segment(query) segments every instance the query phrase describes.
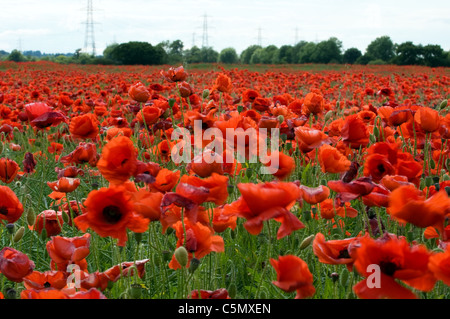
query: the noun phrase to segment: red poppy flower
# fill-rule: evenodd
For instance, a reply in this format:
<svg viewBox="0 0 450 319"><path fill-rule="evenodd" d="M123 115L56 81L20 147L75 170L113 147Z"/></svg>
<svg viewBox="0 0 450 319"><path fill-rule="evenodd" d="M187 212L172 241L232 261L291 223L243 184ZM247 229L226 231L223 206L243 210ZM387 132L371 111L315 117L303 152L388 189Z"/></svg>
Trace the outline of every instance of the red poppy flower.
<svg viewBox="0 0 450 319"><path fill-rule="evenodd" d="M392 217L402 223L406 223L407 222L422 228L425 228L429 226L434 226L441 230L442 230L445 216L450 213L450 199L444 189L441 190L426 200L424 193L413 186L401 186L392 191L389 197L389 205L387 211Z"/></svg>
<svg viewBox="0 0 450 319"><path fill-rule="evenodd" d="M80 262L88 256L90 252L90 242L91 236L88 232L82 236L74 237L69 237L55 236L50 239L46 244L46 248L49 255L53 262L58 265L62 265L66 263L70 264ZM58 267L59 270L65 270L65 267Z"/></svg>
<svg viewBox="0 0 450 319"><path fill-rule="evenodd" d="M318 158L322 172L327 173L342 173L348 171L350 167L351 163L340 151L331 145L325 144L319 148Z"/></svg>
<svg viewBox="0 0 450 319"><path fill-rule="evenodd" d="M97 165L98 159L96 144L90 143L81 142L71 153L67 155L60 158L60 162L64 163L79 164L89 163L93 167Z"/></svg>
<svg viewBox="0 0 450 319"><path fill-rule="evenodd" d="M391 164L386 156L381 154L372 154L368 156L367 155L364 166L363 175L372 178L374 182L378 183L385 175L391 175L395 173L395 167Z"/></svg>
<svg viewBox="0 0 450 319"><path fill-rule="evenodd" d="M230 210L231 214L247 219L244 226L249 233L256 235L260 233L263 227L263 222L267 220L274 219L282 224L277 233L277 239L280 239L290 234L291 232L305 227L301 221L294 215L289 210L301 196L301 191L296 184L287 182L267 182L258 184L246 183L241 183L237 185L242 195L239 199L231 204L237 209Z"/></svg>
<svg viewBox="0 0 450 319"><path fill-rule="evenodd" d="M141 260L137 260L132 262L122 262L121 264L113 266L108 269L101 274L105 275L110 281L115 282L122 277L130 276L131 277L136 274L139 278L143 277L145 273L145 266L149 259L145 259ZM137 269L137 275L135 272Z"/></svg>
<svg viewBox="0 0 450 319"><path fill-rule="evenodd" d="M324 100L322 95L312 92L310 92L305 96L302 109L306 116L310 115L311 114L319 114L323 111L324 107Z"/></svg>
<svg viewBox="0 0 450 319"><path fill-rule="evenodd" d="M148 127L153 124L157 122L160 117L163 113L163 112L160 108L152 106L145 106L137 113L136 120L142 125L144 125Z"/></svg>
<svg viewBox="0 0 450 319"><path fill-rule="evenodd" d="M97 117L93 113L89 113L73 117L72 116L69 126L69 130L73 138L86 139L92 139L96 138L99 132L98 121Z"/></svg>
<svg viewBox="0 0 450 319"><path fill-rule="evenodd" d="M130 86L128 93L131 98L136 101L141 103L145 103L150 98L150 94L145 85L140 82L138 82L135 84Z"/></svg>
<svg viewBox="0 0 450 319"><path fill-rule="evenodd" d="M224 243L223 238L217 235L214 235L214 231L209 227L204 225L200 222L192 223L186 218L184 221L184 227L181 220L176 223L173 227L175 229L178 240L177 243L177 247L184 246L188 252L188 262L186 267L189 267L190 261L193 257L195 253L195 258L200 259L212 252L224 252ZM169 267L174 270L181 268L181 266L173 255L171 262L169 263Z"/></svg>
<svg viewBox="0 0 450 319"><path fill-rule="evenodd" d="M184 183L192 185L198 187L203 187L208 189L208 196L205 201L209 202L213 202L217 205L221 205L225 203L225 202L228 197L228 177L220 174L212 173L210 177L204 178L203 179L192 175L183 175L180 180L180 183Z"/></svg>
<svg viewBox="0 0 450 319"><path fill-rule="evenodd" d="M227 228L231 228L233 230L236 228L237 224L237 216L229 213L226 213L225 210L232 208L233 210L232 206L228 205L221 205L223 206L216 207L214 208L213 213L213 218L212 222L214 231L218 233L224 232Z"/></svg>
<svg viewBox="0 0 450 319"><path fill-rule="evenodd" d="M46 272L33 271L31 274L23 278L24 285L26 289L34 289L38 290L48 288L63 289L67 284L67 278L68 276L66 272L62 271L44 271Z"/></svg>
<svg viewBox="0 0 450 319"><path fill-rule="evenodd" d="M66 294L61 290L54 288L46 288L44 289L30 289L22 290L20 294L20 298L23 299L69 299L68 295Z"/></svg>
<svg viewBox="0 0 450 319"><path fill-rule="evenodd" d="M190 294L189 299L231 299L229 295L227 290L225 288L221 288L213 291L207 290L193 290Z"/></svg>
<svg viewBox="0 0 450 319"><path fill-rule="evenodd" d="M52 182L47 182L47 184L53 191L67 193L73 192L80 184L81 183L80 179L74 178L62 177L57 180L58 181Z"/></svg>
<svg viewBox="0 0 450 319"><path fill-rule="evenodd" d="M354 259L350 256L351 244L358 240L355 237L338 240L330 240L326 241L325 236L321 233L317 233L314 238L313 244L312 245L314 254L318 257L318 260L322 263L328 264L335 265L345 264L349 270L352 270L353 260Z"/></svg>
<svg viewBox="0 0 450 319"><path fill-rule="evenodd" d="M169 71L162 71L160 72L161 74L167 81L172 82L177 82L184 81L187 77L188 75L184 69L184 67L182 66L180 66L176 68L171 67L167 70Z"/></svg>
<svg viewBox="0 0 450 319"><path fill-rule="evenodd" d="M28 174L34 173L37 163L35 159L33 154L29 152L28 152L26 153L25 153L23 162L22 163L24 167L24 172Z"/></svg>
<svg viewBox="0 0 450 319"><path fill-rule="evenodd" d="M288 178L292 173L295 169L295 162L294 158L281 152L277 151L268 156L269 161L267 163L263 164L268 167L272 170L276 170L275 172L270 174L279 180L284 180ZM278 159L278 165L276 166L273 164L271 158L273 157L277 157Z"/></svg>
<svg viewBox="0 0 450 319"><path fill-rule="evenodd" d="M369 142L369 133L366 124L359 118L358 118L357 114L353 114L348 116L345 120L344 124L341 129L341 134L343 141L353 149L358 149L361 147L365 147Z"/></svg>
<svg viewBox="0 0 450 319"><path fill-rule="evenodd" d="M45 113L49 112L53 109L45 103L43 102L36 102L34 103L26 104L24 108L25 111L27 116L28 120L31 121Z"/></svg>
<svg viewBox="0 0 450 319"><path fill-rule="evenodd" d="M60 123L67 122L67 117L63 114L60 112L55 111L51 111L42 114L30 122L31 126L35 127L39 129L43 129L52 126L56 126L60 124Z"/></svg>
<svg viewBox="0 0 450 319"><path fill-rule="evenodd" d="M189 169L196 174L201 177L208 177L212 175L212 173L222 174L224 173L223 168L223 158L221 155L210 150L205 150L200 154L194 157L192 161L189 165Z"/></svg>
<svg viewBox="0 0 450 319"><path fill-rule="evenodd" d="M345 202L342 206L338 203L340 201L328 198L318 204L321 217L329 220L333 219L335 215L352 218L356 217L358 214L357 210L351 206L349 202Z"/></svg>
<svg viewBox="0 0 450 319"><path fill-rule="evenodd" d="M220 92L226 93L230 93L232 90L232 83L230 78L226 75L222 73L220 73L216 79L215 83L213 87L212 91L217 90Z"/></svg>
<svg viewBox="0 0 450 319"><path fill-rule="evenodd" d="M22 282L24 277L25 277L32 273L35 266L34 262L29 259L27 255L19 251L9 247L4 247L0 252L0 272L9 280L16 282Z"/></svg>
<svg viewBox="0 0 450 319"><path fill-rule="evenodd" d="M61 211L57 211L49 209L44 211L37 215L34 225L30 227L31 229L37 231L40 235L44 228L45 228L47 236L48 237L54 236L62 232L62 226L64 223Z"/></svg>
<svg viewBox="0 0 450 319"><path fill-rule="evenodd" d="M74 220L75 225L82 231L86 231L89 227L102 237L109 237L118 238L118 246L124 246L127 240L127 228L134 232L141 233L147 231L149 220L135 213L130 193L125 190L122 186L112 186L98 190L94 190L90 192L84 204L86 208L86 213L76 217Z"/></svg>
<svg viewBox="0 0 450 319"><path fill-rule="evenodd" d="M332 190L338 193L341 200L347 202L357 198L361 196L368 195L372 191L375 186L372 182L370 178L362 177L348 183L341 180L332 180L327 183L328 187Z"/></svg>
<svg viewBox="0 0 450 319"><path fill-rule="evenodd" d="M447 246L444 252L436 253L429 257L429 262L428 266L431 271L434 275L436 279L440 280L449 287L450 285L450 246Z"/></svg>
<svg viewBox="0 0 450 319"><path fill-rule="evenodd" d="M321 202L328 198L330 194L330 190L327 186L321 185L317 187L308 187L304 185L300 185L299 187L302 191L302 195L301 195L303 200L310 204L316 204Z"/></svg>
<svg viewBox="0 0 450 319"><path fill-rule="evenodd" d="M355 285L353 290L359 298L368 299L377 299L381 298L402 299L416 298L417 297L412 291L400 284L397 280L407 285L422 291L429 291L433 289L436 279L433 274L428 268L429 259L431 255L424 246L418 245L410 245L405 238L398 238L393 235L386 234L382 238L375 240L369 237L364 237L359 240L358 247L351 251L351 257L354 258L354 266L359 273L366 278ZM377 286L371 286L369 280L372 273L379 281ZM374 270L373 265L379 266L380 273L373 274Z"/></svg>
<svg viewBox="0 0 450 319"><path fill-rule="evenodd" d="M123 136L118 136L110 141L103 147L101 157L97 163L97 167L104 178L113 184L119 184L124 182L130 178L135 173L137 162L137 154L133 143L130 138Z"/></svg>
<svg viewBox="0 0 450 319"><path fill-rule="evenodd" d="M148 219L151 221L156 221L160 219L161 215L161 205L163 194L158 192L152 192L145 190L141 189L141 190L132 193L132 199L135 212L143 217Z"/></svg>
<svg viewBox="0 0 450 319"><path fill-rule="evenodd" d="M0 180L7 184L12 182L17 175L20 169L19 165L13 160L12 160L8 158L1 158L0 161Z"/></svg>
<svg viewBox="0 0 450 319"><path fill-rule="evenodd" d="M84 171L81 169L75 166L70 166L63 168L55 167L55 171L57 174L58 179L63 178L61 177L74 178L79 175L84 176Z"/></svg>
<svg viewBox="0 0 450 319"><path fill-rule="evenodd" d="M437 131L440 127L440 116L438 111L430 108L428 107L421 107L415 112L414 116L414 120L419 124L419 126L424 132L429 133Z"/></svg>
<svg viewBox="0 0 450 319"><path fill-rule="evenodd" d="M178 182L180 177L181 172L179 171L172 171L166 168L162 168L158 173L154 182L151 184L151 188L155 190L163 193L171 191L175 186Z"/></svg>
<svg viewBox="0 0 450 319"><path fill-rule="evenodd" d="M2 220L6 220L9 223L13 223L20 219L23 213L24 209L22 204L16 195L9 187L0 185L0 225Z"/></svg>
<svg viewBox="0 0 450 319"><path fill-rule="evenodd" d="M315 288L313 285L313 276L309 270L305 261L298 257L293 255L288 255L284 256L279 256L279 260L269 259L277 274L277 280L272 283L286 292L290 292L297 291L295 299L301 299L311 297L315 294Z"/></svg>
<svg viewBox="0 0 450 319"><path fill-rule="evenodd" d="M295 128L295 135L298 141L300 150L304 153L310 152L314 149L318 148L324 144L328 144L332 142L328 135L320 130L304 126L300 126Z"/></svg>

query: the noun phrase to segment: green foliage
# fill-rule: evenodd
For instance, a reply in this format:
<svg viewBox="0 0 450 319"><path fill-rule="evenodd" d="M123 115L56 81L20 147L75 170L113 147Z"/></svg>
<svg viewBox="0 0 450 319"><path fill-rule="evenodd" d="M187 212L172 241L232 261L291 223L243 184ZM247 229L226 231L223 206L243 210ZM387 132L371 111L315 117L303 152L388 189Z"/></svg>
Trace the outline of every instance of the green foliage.
<svg viewBox="0 0 450 319"><path fill-rule="evenodd" d="M346 50L343 55L343 63L352 64L354 64L362 55L361 51L359 49L355 48L350 48Z"/></svg>
<svg viewBox="0 0 450 319"><path fill-rule="evenodd" d="M239 58L237 54L235 49L230 47L231 48L226 48L221 51L219 55L219 62L228 64L237 63L239 60Z"/></svg>
<svg viewBox="0 0 450 319"><path fill-rule="evenodd" d="M18 62L22 62L26 61L26 59L24 55L18 50L15 49L8 55L7 60L10 61Z"/></svg>
<svg viewBox="0 0 450 319"><path fill-rule="evenodd" d="M395 53L394 50L394 44L389 36L381 36L372 41L368 46L366 50L366 54L370 57L370 60L375 60L379 59L388 62L393 58Z"/></svg>
<svg viewBox="0 0 450 319"><path fill-rule="evenodd" d="M124 43L120 44L114 47L109 54L111 59L115 61L120 64L131 65L158 65L167 63L168 56L164 49L161 45L156 46L152 46L150 43L146 42L130 41L132 42Z"/></svg>

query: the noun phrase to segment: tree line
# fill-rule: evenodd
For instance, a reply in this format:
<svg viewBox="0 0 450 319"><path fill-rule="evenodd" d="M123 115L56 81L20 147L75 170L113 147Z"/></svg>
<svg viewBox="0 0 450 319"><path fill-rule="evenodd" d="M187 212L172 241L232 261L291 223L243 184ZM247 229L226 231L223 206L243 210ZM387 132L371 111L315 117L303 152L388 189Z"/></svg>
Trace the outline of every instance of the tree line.
<svg viewBox="0 0 450 319"><path fill-rule="evenodd" d="M294 45L283 45L279 47L272 45L264 47L257 45L251 45L239 54L231 46L218 52L211 47L194 47L185 50L182 40L166 41L153 45L147 42L132 41L125 43L116 43L108 45L101 56L93 56L83 52L79 48L74 54L41 55L31 54L36 51L21 52L16 49L9 53L0 50L0 59L20 62L24 61L47 60L62 63L99 64L136 65L157 65L186 63L190 64L195 63L256 64L304 64L308 63L337 64L359 64L363 65L372 64L419 65L434 67L450 67L450 51L446 51L439 45L428 44L428 45L415 44L409 41L398 44L393 42L389 36L381 36L372 41L363 52L354 47L344 50L341 40L334 37L318 42L301 41Z"/></svg>

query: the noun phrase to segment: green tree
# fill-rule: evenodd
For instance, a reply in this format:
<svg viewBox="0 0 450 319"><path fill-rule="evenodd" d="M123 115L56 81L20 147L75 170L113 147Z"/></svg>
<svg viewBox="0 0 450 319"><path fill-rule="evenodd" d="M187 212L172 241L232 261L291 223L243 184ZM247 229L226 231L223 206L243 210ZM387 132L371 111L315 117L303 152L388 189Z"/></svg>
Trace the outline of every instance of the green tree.
<svg viewBox="0 0 450 319"><path fill-rule="evenodd" d="M394 56L394 44L389 36L381 36L372 41L368 46L366 50L367 56L372 60L378 60L376 59L382 60L386 62L390 62L390 61Z"/></svg>
<svg viewBox="0 0 450 319"><path fill-rule="evenodd" d="M257 48L253 53L250 59L250 64L262 64L265 59L266 61L266 54L263 48Z"/></svg>
<svg viewBox="0 0 450 319"><path fill-rule="evenodd" d="M229 64L237 63L239 60L237 53L235 49L231 47L227 48L225 48L220 52L219 57L219 62Z"/></svg>
<svg viewBox="0 0 450 319"><path fill-rule="evenodd" d="M312 62L311 57L314 52L316 49L316 44L313 42L308 42L300 48L300 50L298 54L297 63L305 64L306 63L310 63Z"/></svg>
<svg viewBox="0 0 450 319"><path fill-rule="evenodd" d="M184 51L183 54L186 61L186 62L191 64L194 63L201 63L202 61L202 57L200 48L196 47L198 46L193 46L193 47L189 49Z"/></svg>
<svg viewBox="0 0 450 319"><path fill-rule="evenodd" d="M319 42L316 46L311 56L311 62L318 63L340 63L342 58L341 55L342 46L342 42L336 38L332 37L327 40Z"/></svg>
<svg viewBox="0 0 450 319"><path fill-rule="evenodd" d="M132 42L124 43L120 44L112 49L110 53L110 56L112 59L120 64L131 65L158 65L162 64L167 63L168 58L167 54L164 49L161 45L153 46L149 43L145 42L131 41Z"/></svg>
<svg viewBox="0 0 450 319"><path fill-rule="evenodd" d="M201 62L206 63L214 63L218 62L219 55L220 54L211 47L205 47L201 48Z"/></svg>
<svg viewBox="0 0 450 319"><path fill-rule="evenodd" d="M7 60L9 61L20 62L24 62L26 59L24 55L18 50L15 49L8 55Z"/></svg>
<svg viewBox="0 0 450 319"><path fill-rule="evenodd" d="M246 64L250 64L250 60L255 50L262 47L258 45L251 45L241 52L240 57L240 59L241 63Z"/></svg>
<svg viewBox="0 0 450 319"><path fill-rule="evenodd" d="M277 59L278 63L283 64L289 64L293 63L293 57L294 59L293 52L293 47L290 45L284 45L280 47L278 51L277 50L278 55Z"/></svg>
<svg viewBox="0 0 450 319"><path fill-rule="evenodd" d="M450 66L448 58L445 53L441 46L437 45L433 45L429 44L430 45L423 46L422 50L423 62L426 66L434 67L441 66Z"/></svg>
<svg viewBox="0 0 450 319"><path fill-rule="evenodd" d="M415 46L412 41L408 41L395 46L395 56L392 60L394 64L401 65L417 65L422 63L421 59L422 51L422 45Z"/></svg>
<svg viewBox="0 0 450 319"><path fill-rule="evenodd" d="M345 51L343 55L343 62L349 64L355 64L356 61L362 56L362 52L359 49L355 48L350 48L346 50Z"/></svg>

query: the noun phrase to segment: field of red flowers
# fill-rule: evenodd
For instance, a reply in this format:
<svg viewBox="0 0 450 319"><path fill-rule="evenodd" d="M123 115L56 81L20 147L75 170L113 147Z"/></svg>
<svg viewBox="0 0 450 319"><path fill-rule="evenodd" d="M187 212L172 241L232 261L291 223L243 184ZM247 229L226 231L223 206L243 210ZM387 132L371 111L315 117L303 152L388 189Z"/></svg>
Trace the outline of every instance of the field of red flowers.
<svg viewBox="0 0 450 319"><path fill-rule="evenodd" d="M252 70L211 65L207 68L185 67L102 66L62 65L45 62L16 63L1 62L0 75L0 298L11 299L265 299L313 298L318 299L428 298L434 299L450 298L450 142L450 114L447 100L450 95L450 68L367 66L291 68L279 67ZM279 144L270 154L276 161L276 170L268 175L260 172L272 162L249 160L257 150L244 137L244 160L238 160L234 149L226 148L222 153L205 149L216 139L206 136L182 142L203 151L189 162L173 161L181 141L173 138L173 132L182 127L192 133L198 122L203 133L214 128L218 132L266 129L279 133Z"/></svg>

